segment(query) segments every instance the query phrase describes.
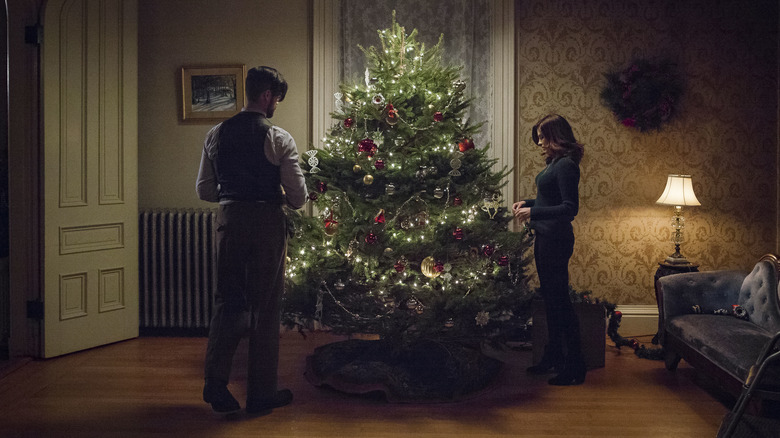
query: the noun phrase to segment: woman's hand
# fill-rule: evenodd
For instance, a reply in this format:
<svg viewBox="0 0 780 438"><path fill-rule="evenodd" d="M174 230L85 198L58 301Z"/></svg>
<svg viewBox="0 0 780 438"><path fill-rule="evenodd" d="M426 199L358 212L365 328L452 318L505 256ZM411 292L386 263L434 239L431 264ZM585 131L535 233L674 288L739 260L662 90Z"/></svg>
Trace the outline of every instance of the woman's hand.
<svg viewBox="0 0 780 438"><path fill-rule="evenodd" d="M521 222L527 222L530 218L530 207L524 207L526 201L520 201L515 203L514 203L512 207L513 213L516 219Z"/></svg>

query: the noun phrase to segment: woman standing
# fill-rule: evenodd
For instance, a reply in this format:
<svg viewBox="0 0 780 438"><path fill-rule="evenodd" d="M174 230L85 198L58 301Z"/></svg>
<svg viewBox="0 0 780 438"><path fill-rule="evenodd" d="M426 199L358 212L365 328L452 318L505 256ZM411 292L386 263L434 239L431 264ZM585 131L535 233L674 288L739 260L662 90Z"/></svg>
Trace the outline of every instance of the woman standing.
<svg viewBox="0 0 780 438"><path fill-rule="evenodd" d="M579 200L578 188L580 175L579 164L584 152L583 145L577 142L569 123L559 115L551 114L542 118L532 129L532 140L541 147L547 166L536 176L537 197L513 203L514 216L522 222L528 222L528 226L535 231L534 254L541 292L545 304L548 333L548 341L541 362L527 369L530 374L542 374L554 371L560 373L547 382L552 385L577 385L585 382L586 368L581 349L579 322L569 295L568 263L573 252L574 240L572 221L578 212Z"/></svg>

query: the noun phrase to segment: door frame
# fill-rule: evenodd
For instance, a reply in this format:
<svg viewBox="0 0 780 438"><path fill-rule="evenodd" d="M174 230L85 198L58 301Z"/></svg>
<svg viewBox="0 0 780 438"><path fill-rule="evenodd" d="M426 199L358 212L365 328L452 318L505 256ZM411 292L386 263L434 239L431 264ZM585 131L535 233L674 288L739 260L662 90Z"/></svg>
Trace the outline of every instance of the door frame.
<svg viewBox="0 0 780 438"><path fill-rule="evenodd" d="M6 0L8 67L8 85L6 91L8 99L9 225L10 321L9 353L11 357L31 356L41 357L41 322L27 318L27 302L41 300L42 284L41 210L42 206L40 161L42 145L41 141L40 70L40 46L25 41L27 26L37 26L46 0Z"/></svg>

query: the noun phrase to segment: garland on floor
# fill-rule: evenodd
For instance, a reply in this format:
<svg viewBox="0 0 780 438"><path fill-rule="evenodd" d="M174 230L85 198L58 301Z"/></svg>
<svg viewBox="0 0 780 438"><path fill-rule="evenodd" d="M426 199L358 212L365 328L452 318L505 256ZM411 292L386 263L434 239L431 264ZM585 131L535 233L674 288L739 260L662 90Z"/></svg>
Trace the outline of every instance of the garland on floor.
<svg viewBox="0 0 780 438"><path fill-rule="evenodd" d="M618 311L614 311L610 317L607 330L607 334L619 350L623 346L630 346L638 357L653 360L664 360L664 352L663 347L653 348L648 348L643 345L635 338L626 338L620 335L618 331L622 318L622 312Z"/></svg>

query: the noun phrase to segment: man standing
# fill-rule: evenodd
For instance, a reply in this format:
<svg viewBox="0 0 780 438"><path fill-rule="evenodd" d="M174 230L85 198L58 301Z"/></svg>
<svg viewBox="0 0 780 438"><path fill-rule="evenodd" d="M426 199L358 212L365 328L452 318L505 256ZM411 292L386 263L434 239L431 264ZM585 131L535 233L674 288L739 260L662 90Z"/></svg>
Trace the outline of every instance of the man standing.
<svg viewBox="0 0 780 438"><path fill-rule="evenodd" d="M288 85L282 75L273 68L263 66L250 69L247 75L245 88L248 104L240 113L212 128L206 136L195 190L201 200L220 203L217 218L217 284L205 363L205 382L203 397L216 413L227 414L240 411L240 405L227 388L234 354L241 338L249 332L246 412L252 414L264 414L292 402L292 391L277 389L279 346L280 308L284 286L287 228L283 204L299 210L305 202L307 192L294 139L287 131L270 123L277 105L286 95Z"/></svg>

